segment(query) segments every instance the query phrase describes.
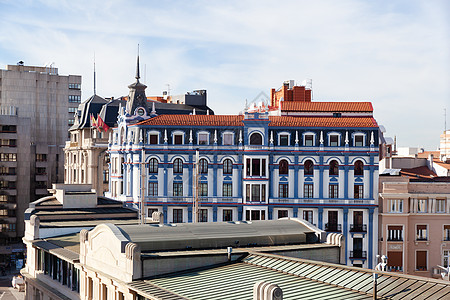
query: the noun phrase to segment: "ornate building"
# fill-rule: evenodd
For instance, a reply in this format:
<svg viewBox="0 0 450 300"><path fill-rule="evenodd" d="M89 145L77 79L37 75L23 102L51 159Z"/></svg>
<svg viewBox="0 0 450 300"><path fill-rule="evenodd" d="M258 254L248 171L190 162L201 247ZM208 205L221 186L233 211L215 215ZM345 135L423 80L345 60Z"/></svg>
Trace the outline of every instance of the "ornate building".
<svg viewBox="0 0 450 300"><path fill-rule="evenodd" d="M121 200L138 208L143 201L145 213L149 218L154 211L162 211L170 223L192 222L194 194L200 194L199 221L204 222L277 219L283 217L300 217L328 232L342 232L346 238L346 262L351 265L373 267L374 256L377 252L377 221L379 132L371 104L366 102L312 102L307 96L299 100L281 99L279 107L270 106L266 109L262 107L247 110L243 115L166 115L154 116L145 103L139 103L139 97L130 97L130 104L119 111L118 127L114 128L109 146L111 160L109 197ZM199 168L198 185L194 184L194 168L197 164ZM296 116L284 116L283 109L290 102L289 110ZM137 94L130 85L130 95Z"/></svg>

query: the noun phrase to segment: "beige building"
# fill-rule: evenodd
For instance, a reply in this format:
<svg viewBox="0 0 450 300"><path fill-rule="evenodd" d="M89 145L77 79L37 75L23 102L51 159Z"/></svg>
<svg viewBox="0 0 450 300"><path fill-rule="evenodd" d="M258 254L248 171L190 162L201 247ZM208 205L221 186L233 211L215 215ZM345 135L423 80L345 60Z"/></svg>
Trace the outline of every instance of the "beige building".
<svg viewBox="0 0 450 300"><path fill-rule="evenodd" d="M20 253L24 246L20 242L24 232L23 219L23 214L29 203L43 196L48 194L47 188L52 183L63 181L64 171L63 147L68 137L67 129L73 124L73 117L81 97L81 76L71 75L58 75L58 69L51 66L47 67L26 66L21 62L17 65L8 65L5 70L0 70L0 143L0 192L1 196L0 209L0 264L14 261L12 254Z"/></svg>
<svg viewBox="0 0 450 300"><path fill-rule="evenodd" d="M438 266L448 267L450 256L450 177L438 177L426 167L417 167L410 169L401 169L391 170L380 176L380 231L380 254L387 255L388 259L388 270L409 274L430 277L440 277L441 270Z"/></svg>

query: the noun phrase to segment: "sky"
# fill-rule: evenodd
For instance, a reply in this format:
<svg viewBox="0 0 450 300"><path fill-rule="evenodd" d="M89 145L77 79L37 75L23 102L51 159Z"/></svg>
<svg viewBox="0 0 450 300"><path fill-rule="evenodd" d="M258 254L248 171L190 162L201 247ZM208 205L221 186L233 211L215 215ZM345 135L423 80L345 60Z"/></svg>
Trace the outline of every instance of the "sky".
<svg viewBox="0 0 450 300"><path fill-rule="evenodd" d="M199 89L207 89L208 104L216 114L236 114L244 109L245 101L251 102L263 92L269 96L271 88L280 88L284 80L294 80L299 84L306 79L312 79L313 101L372 101L377 122L385 127L387 136L397 137L397 146L423 147L429 151L439 147L439 136L444 130L444 110L447 110L447 129L450 125L450 0L393 0L377 1L345 0L292 1L238 0L143 1L130 0L86 1L46 0L38 1L0 0L0 69L22 60L27 65L42 66L53 63L59 70L59 74L83 75L82 98L86 99L93 94L93 64L95 56L97 80L97 94L103 97L128 95L128 85L134 81L138 43L140 47L141 79L147 86L146 95L159 95L170 87L170 94L180 94Z"/></svg>

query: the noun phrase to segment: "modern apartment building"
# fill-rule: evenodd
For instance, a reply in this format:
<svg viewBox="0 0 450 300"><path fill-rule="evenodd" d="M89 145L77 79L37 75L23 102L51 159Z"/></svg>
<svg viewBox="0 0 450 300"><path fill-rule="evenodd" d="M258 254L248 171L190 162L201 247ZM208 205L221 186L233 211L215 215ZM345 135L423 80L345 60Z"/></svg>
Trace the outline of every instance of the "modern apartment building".
<svg viewBox="0 0 450 300"><path fill-rule="evenodd" d="M81 98L81 76L71 75L58 75L58 68L48 67L25 66L21 61L18 65L8 65L5 70L0 70L0 138L1 142L0 149L1 184L0 189L3 210L0 216L1 229L0 236L0 260L10 261L10 255L22 250L23 246L14 246L15 242L20 244L24 232L23 223L23 213L30 202L48 194L47 189L51 183L62 182L64 174L63 148L68 136L68 130L74 119L74 112Z"/></svg>
<svg viewBox="0 0 450 300"><path fill-rule="evenodd" d="M285 217L302 218L328 232L344 233L347 252L344 259L348 265L373 267L377 250L378 227L377 222L379 138L378 125L373 117L372 105L368 102L312 102L305 86L296 88L283 85L282 89L287 90L286 96L266 107L251 107L242 115L152 115L145 100L145 89L137 83L130 86L129 102L119 113L118 127L114 128L109 146L110 158L110 187L107 196L124 201L135 207L141 207L149 218L155 210L163 212L167 222L172 223L191 222L196 219L201 222L270 220ZM200 209L193 212L193 199L199 194ZM297 93L303 93L306 97L296 97ZM195 167L199 170L198 176L194 176ZM278 91L274 91L271 97L275 99Z"/></svg>

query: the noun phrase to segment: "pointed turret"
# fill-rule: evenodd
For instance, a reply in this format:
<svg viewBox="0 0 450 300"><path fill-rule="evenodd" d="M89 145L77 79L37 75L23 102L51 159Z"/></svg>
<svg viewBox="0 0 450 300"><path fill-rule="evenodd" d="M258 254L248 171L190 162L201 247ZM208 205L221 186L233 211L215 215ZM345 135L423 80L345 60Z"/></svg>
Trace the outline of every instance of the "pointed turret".
<svg viewBox="0 0 450 300"><path fill-rule="evenodd" d="M132 115L138 114L141 115L143 114L141 110L140 111L136 111L137 108L142 108L146 111L144 113L147 115L149 111L147 103L147 98L145 92L147 86L139 82L140 77L139 64L139 53L137 57L136 74L136 81L128 86L130 90L129 94L129 98L126 106L126 110L127 114Z"/></svg>

